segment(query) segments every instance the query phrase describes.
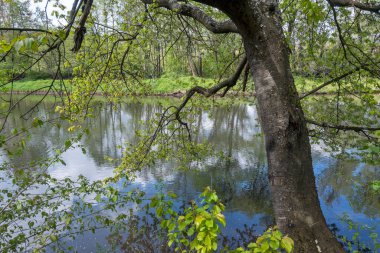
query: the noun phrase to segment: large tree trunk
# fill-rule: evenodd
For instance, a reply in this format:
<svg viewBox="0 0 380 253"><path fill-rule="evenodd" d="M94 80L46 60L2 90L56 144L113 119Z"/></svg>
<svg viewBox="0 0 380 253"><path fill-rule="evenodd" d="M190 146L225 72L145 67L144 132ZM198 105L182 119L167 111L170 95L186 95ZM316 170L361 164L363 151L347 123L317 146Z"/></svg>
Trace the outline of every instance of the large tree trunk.
<svg viewBox="0 0 380 253"><path fill-rule="evenodd" d="M334 237L327 225L321 210L317 194L312 164L311 150L306 123L292 75L289 62L289 50L284 38L277 1L239 0L241 1L224 1L221 7L233 20L241 33L255 85L257 100L258 112L265 137L265 141L269 171L269 180L273 199L273 203L277 224L281 230L290 235L295 240L295 252L345 252L341 245Z"/></svg>

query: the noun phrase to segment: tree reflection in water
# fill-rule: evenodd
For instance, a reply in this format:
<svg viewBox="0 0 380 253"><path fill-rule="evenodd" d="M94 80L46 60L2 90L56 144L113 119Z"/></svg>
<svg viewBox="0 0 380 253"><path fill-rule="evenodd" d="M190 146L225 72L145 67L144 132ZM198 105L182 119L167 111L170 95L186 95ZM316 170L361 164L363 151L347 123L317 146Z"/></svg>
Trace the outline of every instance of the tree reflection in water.
<svg viewBox="0 0 380 253"><path fill-rule="evenodd" d="M255 107L244 104L239 104L229 107L217 107L207 111L199 109L194 112L195 125L197 129L195 139L199 141L203 140L213 144L216 150L223 151L224 157L207 157L201 169L180 172L172 161L161 163L139 173L135 186L152 195L156 192L155 185L161 182L167 185L167 189L177 193L184 203L196 198L206 185L212 186L226 205L227 228L221 238L221 245L233 247L244 245L269 225L273 224L271 200L268 184L266 159L263 140L257 118ZM144 122L150 120L165 107L155 101L147 103L125 103L118 105L116 111L114 105L105 104L93 107L95 117L87 120L83 127L88 127L91 134L82 139L81 145L86 149L87 153L83 155L80 149L72 149L63 156L67 166L58 165L51 169L52 174L58 178L73 177L83 174L91 180L98 180L111 175L115 165L110 163L105 157L119 159L122 154L120 147L127 141L134 144L138 139L134 131L144 129ZM380 180L380 171L378 167L356 162L323 157L323 152L314 150L314 164L321 171L317 172L319 197L328 222L335 223L333 230L344 235L349 234L337 217L344 212L349 212L356 221L364 224L379 223L380 205L380 195L369 194L368 185L373 180ZM145 217L141 214L135 214L128 222L125 233L121 230L108 236L107 241L112 242L115 248L122 249L126 252L170 252L163 233L159 228L154 216L150 215ZM32 161L49 157L55 148L61 146L70 135L66 130L68 126L64 121L57 124L46 124L33 130L26 148L21 156L13 157L3 152L2 160L10 163L12 168L25 167ZM26 127L29 125L20 116L30 102L25 100L10 118L6 131L10 131L14 128ZM42 103L35 115L47 119L55 117L51 103L47 101ZM19 142L21 138L15 138L7 144L11 146ZM104 239L103 234L96 232L95 237ZM94 243L89 239L88 244Z"/></svg>

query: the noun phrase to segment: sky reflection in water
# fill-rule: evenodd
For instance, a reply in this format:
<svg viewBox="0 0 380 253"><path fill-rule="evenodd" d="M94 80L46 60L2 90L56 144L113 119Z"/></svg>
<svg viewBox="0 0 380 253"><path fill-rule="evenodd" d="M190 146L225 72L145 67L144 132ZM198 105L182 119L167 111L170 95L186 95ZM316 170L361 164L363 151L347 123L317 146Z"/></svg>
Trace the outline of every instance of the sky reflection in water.
<svg viewBox="0 0 380 253"><path fill-rule="evenodd" d="M197 197L206 185L212 185L226 205L225 213L228 226L222 232L229 238L238 236L236 229L243 229L245 223L248 229L254 224L255 233L261 233L265 227L273 223L272 209L266 175L266 159L264 145L258 124L256 110L253 105L241 104L227 108L217 107L208 112L202 111L196 115L197 120L195 124L198 128L197 140L206 140L232 159L227 160L219 159L206 159L204 168L200 170L178 171L173 163L167 163L142 171L138 176L133 186L141 189L151 196L157 192L157 186L164 185L166 189L178 193L178 204L189 201ZM114 165L109 163L105 157L121 157L121 150L116 146L121 146L127 141L136 142L134 131L145 127L143 123L152 118L154 114L162 111L163 107L155 102L147 103L128 103L120 105L120 110L115 110L112 106L94 107L95 117L88 120L87 125L92 133L81 142L88 153L84 154L80 149L71 149L62 156L67 166L56 165L49 170L54 177L61 178L70 177L75 178L81 174L92 180L102 179L112 175ZM339 233L350 237L354 233L347 230L347 225L338 218L346 213L354 222L376 226L375 231L380 233L380 200L377 196L368 197L364 190L368 182L380 178L380 169L356 162L340 161L332 158L319 147L313 146L313 162L322 209L329 224L334 223L340 229ZM62 145L68 134L64 126L59 128L46 125L34 130L28 148L20 159L12 161L16 166L37 158L51 155L52 148ZM102 230L92 234L85 234L72 243L79 252L96 252L98 247L107 244L108 231ZM44 103L37 112L38 116L52 117L49 103ZM15 114L9 121L9 129L27 124ZM368 239L369 232L362 232L362 242L371 243ZM28 101L19 108L20 112L28 106ZM2 160L9 160L5 155Z"/></svg>

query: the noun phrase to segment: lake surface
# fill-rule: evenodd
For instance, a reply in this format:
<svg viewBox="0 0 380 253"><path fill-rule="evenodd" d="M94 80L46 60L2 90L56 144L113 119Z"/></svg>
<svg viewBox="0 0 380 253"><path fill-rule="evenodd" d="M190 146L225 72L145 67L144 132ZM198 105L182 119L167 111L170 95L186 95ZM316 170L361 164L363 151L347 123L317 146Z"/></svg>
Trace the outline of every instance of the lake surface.
<svg viewBox="0 0 380 253"><path fill-rule="evenodd" d="M263 139L257 120L257 113L254 105L246 103L228 107L222 106L208 110L198 110L194 116L198 132L195 138L199 140L205 140L215 146L216 150L222 151L228 159L209 157L205 160L200 169L178 170L174 164L169 162L150 168L139 173L133 185L146 192L147 196L153 196L161 186L165 191L172 190L178 194L178 204L188 202L196 198L206 186L212 186L226 205L225 212L227 227L222 230L226 240L234 241L234 238L244 242L242 235L258 234L274 222L267 179L267 166ZM62 155L66 165L58 164L50 168L49 173L59 179L67 177L76 178L81 174L92 180L98 180L112 175L115 166L106 157L120 158L122 154L121 146L127 141L136 142L135 131L144 128L147 121L153 118L156 113L161 113L166 106L161 105L162 100L152 99L148 102L130 102L115 106L108 104L94 103L94 117L85 122L91 133L80 142L86 150L86 155L79 149L71 149ZM380 196L369 195L365 189L371 180L380 180L380 168L357 162L338 160L323 151L323 147L315 145L313 149L313 162L321 206L328 223L339 230L338 234L351 238L355 234L341 218L345 214L356 223L373 227L371 231L361 230L359 240L372 248L373 242L369 237L370 231L380 233ZM51 156L54 148L61 146L70 135L66 130L67 126L63 123L61 127L47 124L32 131L30 140L23 155L17 159L11 159L3 152L2 161L10 161L16 167L35 159ZM108 230L101 230L94 233L85 234L70 242L78 252L110 252ZM16 113L9 116L7 129L30 125L19 116L31 106L32 101L25 101L18 106ZM52 103L44 102L35 111L34 116L49 118L55 117ZM115 247L116 252L123 251L123 242ZM164 104L180 102L177 100L164 100Z"/></svg>

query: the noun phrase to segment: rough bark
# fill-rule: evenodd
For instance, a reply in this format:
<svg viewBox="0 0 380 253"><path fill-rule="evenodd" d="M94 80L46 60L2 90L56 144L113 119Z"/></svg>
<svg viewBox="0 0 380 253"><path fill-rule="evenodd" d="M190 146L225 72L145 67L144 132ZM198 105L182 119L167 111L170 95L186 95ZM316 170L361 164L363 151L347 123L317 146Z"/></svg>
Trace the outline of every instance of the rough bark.
<svg viewBox="0 0 380 253"><path fill-rule="evenodd" d="M225 1L217 5L228 14L236 25L242 36L249 64L254 81L257 99L258 112L265 137L265 142L269 171L269 178L276 220L279 228L291 236L295 242L295 252L345 252L340 244L329 230L321 210L317 194L312 164L311 150L306 123L296 90L289 63L289 50L285 41L281 23L277 1L264 1L241 0L239 1Z"/></svg>

